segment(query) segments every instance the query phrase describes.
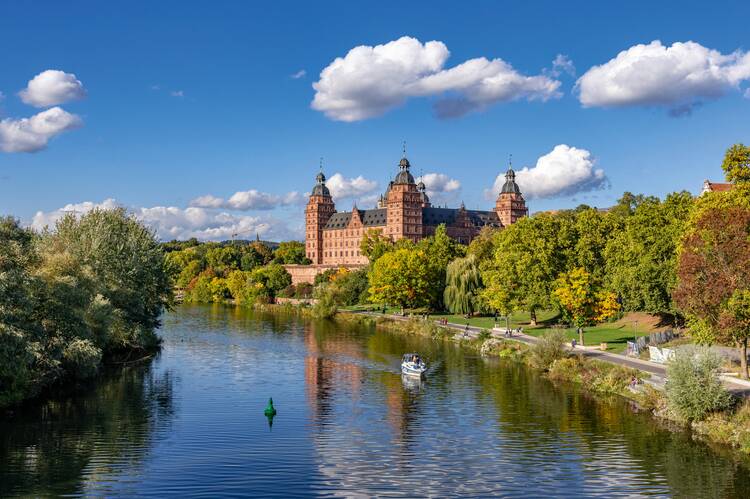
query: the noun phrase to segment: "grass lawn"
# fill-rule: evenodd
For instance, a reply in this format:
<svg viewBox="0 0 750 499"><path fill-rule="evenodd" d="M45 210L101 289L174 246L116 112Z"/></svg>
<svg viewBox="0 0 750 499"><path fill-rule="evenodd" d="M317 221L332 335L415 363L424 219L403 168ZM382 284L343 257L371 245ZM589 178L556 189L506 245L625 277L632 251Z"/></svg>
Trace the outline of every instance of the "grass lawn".
<svg viewBox="0 0 750 499"><path fill-rule="evenodd" d="M584 341L586 346L597 346L603 342L607 342L607 350L617 353L621 353L625 351L627 346L626 341L633 341L634 337L633 328L628 326L622 325L618 326L614 324L604 324L600 325L584 328ZM553 329L547 328L538 328L525 330L528 335L539 336ZM564 331L569 340L575 339L578 340L578 335L575 328L564 329Z"/></svg>
<svg viewBox="0 0 750 499"><path fill-rule="evenodd" d="M608 351L622 354L626 349L626 341L633 341L634 335L632 323L623 321L616 323L607 323L590 327L584 328L584 341L587 346L597 346L601 343L606 342ZM539 325L533 328L529 325L530 317L528 312L516 312L511 315L510 324L511 328L523 327L524 333L535 336L539 336L551 330L548 326L556 322L559 318L559 313L555 311L541 311L536 314ZM463 316L444 312L429 314L432 319L447 319L450 323L461 324L468 324L472 326L489 329L493 327L495 323L492 316L473 317L468 319ZM374 305L359 305L350 307L342 307L342 309L352 311L373 309ZM575 328L569 328L564 331L569 340L579 339ZM390 307L385 310L387 314L400 313L400 308ZM498 320L498 327L505 327L505 318L501 316ZM641 326L638 332L640 337L649 332Z"/></svg>

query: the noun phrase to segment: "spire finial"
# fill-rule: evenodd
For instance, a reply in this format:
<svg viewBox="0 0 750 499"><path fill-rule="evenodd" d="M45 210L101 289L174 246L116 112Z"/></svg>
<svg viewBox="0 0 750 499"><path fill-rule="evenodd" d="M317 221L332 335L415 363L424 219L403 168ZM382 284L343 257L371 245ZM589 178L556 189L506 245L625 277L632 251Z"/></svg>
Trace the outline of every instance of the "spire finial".
<svg viewBox="0 0 750 499"><path fill-rule="evenodd" d="M322 173L323 158L321 155L319 162L319 171Z"/></svg>
<svg viewBox="0 0 750 499"><path fill-rule="evenodd" d="M509 167L512 168L512 153L510 153L509 156Z"/></svg>
<svg viewBox="0 0 750 499"><path fill-rule="evenodd" d="M402 151L403 157L406 157L406 143L405 139L402 143Z"/></svg>

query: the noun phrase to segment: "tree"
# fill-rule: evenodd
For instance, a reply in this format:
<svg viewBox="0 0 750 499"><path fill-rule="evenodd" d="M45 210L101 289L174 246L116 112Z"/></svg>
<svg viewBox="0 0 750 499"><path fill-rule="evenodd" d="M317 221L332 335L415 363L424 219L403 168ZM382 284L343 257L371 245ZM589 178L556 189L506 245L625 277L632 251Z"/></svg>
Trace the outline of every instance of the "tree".
<svg viewBox="0 0 750 499"><path fill-rule="evenodd" d="M494 251L491 259L481 265L482 278L486 288L483 295L491 308L507 314L515 310L526 310L530 312L532 325L536 323L536 310L552 306L552 292L556 276L565 269L571 252L573 229L571 223L571 218L546 214L540 214L533 217L526 217L496 233L494 239Z"/></svg>
<svg viewBox="0 0 750 499"><path fill-rule="evenodd" d="M678 314L670 293L676 284L676 271L678 244L686 228L687 221L694 202L692 195L684 192L670 194L663 202L656 198L644 198L628 217L621 220L621 227L612 232L604 252L606 263L605 283L620 297L624 310L645 311L656 314Z"/></svg>
<svg viewBox="0 0 750 499"><path fill-rule="evenodd" d="M212 268L222 276L232 270L240 268L240 263L242 255L240 249L235 245L228 246L211 248L207 251L205 257L207 266Z"/></svg>
<svg viewBox="0 0 750 499"><path fill-rule="evenodd" d="M473 255L476 259L477 266L492 258L494 247L493 242L495 235L500 229L488 226L484 226L476 237L470 243L467 250L467 255Z"/></svg>
<svg viewBox="0 0 750 499"><path fill-rule="evenodd" d="M274 262L280 264L308 264L313 263L306 256L306 252L305 245L298 241L290 241L286 242L281 242L278 247L274 252Z"/></svg>
<svg viewBox="0 0 750 499"><path fill-rule="evenodd" d="M456 258L448 265L446 273L446 287L444 293L444 303L446 309L455 314L472 314L483 309L483 302L480 294L483 288L480 272L474 255L470 255L464 258Z"/></svg>
<svg viewBox="0 0 750 499"><path fill-rule="evenodd" d="M271 262L273 258L273 251L265 244L259 241L254 241L248 246L256 252L260 259L260 265L265 265Z"/></svg>
<svg viewBox="0 0 750 499"><path fill-rule="evenodd" d="M731 146L726 152L722 165L725 175L727 181L736 183L745 182L750 182L750 148L741 143L738 143Z"/></svg>
<svg viewBox="0 0 750 499"><path fill-rule="evenodd" d="M594 279L584 268L578 267L561 275L555 282L554 294L566 318L577 327L581 333L581 340L583 344L582 328L593 323L605 321L615 316L619 310L619 305L614 294L598 288Z"/></svg>
<svg viewBox="0 0 750 499"><path fill-rule="evenodd" d="M683 241L678 261L678 284L673 294L676 304L691 318L697 319L704 329L702 336L705 342L715 340L733 343L739 350L741 357L746 358L747 340L750 335L750 328L743 327L744 319L745 292L750 288L750 188L738 187L727 193L712 193L701 197ZM746 359L743 366L742 376L748 378Z"/></svg>
<svg viewBox="0 0 750 499"><path fill-rule="evenodd" d="M383 235L381 230L373 229L369 229L364 233L360 243L360 250L361 254L367 257L370 263L374 263L376 261L384 254L393 249L393 241L388 237Z"/></svg>
<svg viewBox="0 0 750 499"><path fill-rule="evenodd" d="M242 255L240 262L240 269L244 271L250 271L257 267L264 265L264 260L263 256L253 245L248 245L243 248Z"/></svg>
<svg viewBox="0 0 750 499"><path fill-rule="evenodd" d="M446 225L442 224L437 227L434 235L430 237L422 239L416 246L417 250L426 256L430 279L428 285L429 305L434 309L440 309L443 305L443 296L446 284L446 269L448 265L452 260L465 254L466 247L447 235ZM410 241L407 239L403 239L398 242L405 241ZM412 247L413 245L409 243L406 247Z"/></svg>
<svg viewBox="0 0 750 499"><path fill-rule="evenodd" d="M397 305L402 308L414 308L426 306L430 303L429 291L431 278L429 270L428 260L423 250L409 249L404 248L386 253L373 264L369 273L369 298L371 302Z"/></svg>
<svg viewBox="0 0 750 499"><path fill-rule="evenodd" d="M96 293L102 296L117 310L121 313L126 323L133 327L153 331L160 323L159 319L164 309L172 301L172 287L165 263L163 252L153 231L147 228L123 209L106 210L94 209L78 219L70 213L58 221L55 233L51 236L53 244L63 248L86 267L97 286Z"/></svg>
<svg viewBox="0 0 750 499"><path fill-rule="evenodd" d="M250 273L250 280L255 283L260 284L268 291L270 297L274 297L278 292L290 285L292 281L291 276L281 264L271 264L257 268Z"/></svg>

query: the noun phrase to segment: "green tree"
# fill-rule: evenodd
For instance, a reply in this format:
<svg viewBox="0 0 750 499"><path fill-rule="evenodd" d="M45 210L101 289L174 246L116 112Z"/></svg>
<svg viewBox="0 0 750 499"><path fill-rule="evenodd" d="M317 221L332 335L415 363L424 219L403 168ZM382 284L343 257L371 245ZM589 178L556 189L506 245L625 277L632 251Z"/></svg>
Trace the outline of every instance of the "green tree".
<svg viewBox="0 0 750 499"><path fill-rule="evenodd" d="M474 254L463 258L457 258L448 265L446 273L446 287L444 293L444 300L445 308L455 314L472 314L483 309L483 302L480 294L483 288L480 272Z"/></svg>
<svg viewBox="0 0 750 499"><path fill-rule="evenodd" d="M429 305L434 309L441 309L443 305L443 296L446 284L446 269L449 263L456 258L464 256L466 251L466 247L447 235L446 225L442 224L437 227L434 235L430 237L422 239L416 246L417 250L422 252L427 258L428 271L430 278L428 285ZM410 243L407 247L413 247ZM402 241L408 241L406 238Z"/></svg>
<svg viewBox="0 0 750 499"><path fill-rule="evenodd" d="M305 244L297 241L289 241L287 242L281 242L278 247L274 252L274 262L280 264L308 264L313 263L306 256Z"/></svg>
<svg viewBox="0 0 750 499"><path fill-rule="evenodd" d="M495 234L493 257L482 265L482 278L485 285L484 297L491 308L507 314L515 310L526 310L530 312L532 324L536 323L536 310L551 307L553 286L558 274L566 268L572 245L570 241L573 233L570 218L542 213L531 217L526 217Z"/></svg>
<svg viewBox="0 0 750 499"><path fill-rule="evenodd" d="M726 152L722 165L725 175L727 181L736 183L745 182L750 182L750 148L741 143L738 143L731 146Z"/></svg>
<svg viewBox="0 0 750 499"><path fill-rule="evenodd" d="M670 194L662 203L658 198L644 198L626 219L622 220L621 228L612 232L604 252L606 260L606 272L605 283L620 297L625 310L650 312L656 314L670 314L674 315L678 312L670 295L676 284L676 267L679 242L685 230L689 215L694 202L691 194L684 192Z"/></svg>
<svg viewBox="0 0 750 499"><path fill-rule="evenodd" d="M270 297L274 297L278 292L290 285L292 281L291 276L281 264L270 264L263 267L257 268L250 273L250 280L254 283L261 284L263 288L267 291Z"/></svg>
<svg viewBox="0 0 750 499"><path fill-rule="evenodd" d="M402 308L415 308L429 305L430 301L429 293L431 276L428 259L422 249L412 249L402 248L384 254L372 265L369 274L369 286L370 301L374 303L382 303L396 305Z"/></svg>
<svg viewBox="0 0 750 499"><path fill-rule="evenodd" d="M388 237L383 235L381 230L371 229L364 233L360 243L360 250L361 254L367 257L370 263L374 263L376 261L384 254L392 250L394 245L392 240Z"/></svg>
<svg viewBox="0 0 750 499"><path fill-rule="evenodd" d="M117 310L121 312L127 324L152 331L160 324L159 319L165 307L171 303L172 289L162 250L153 231L147 228L133 217L129 216L124 209L106 210L94 209L78 220L71 214L64 217L57 223L55 233L51 236L55 243L63 247L88 270L97 286L96 292L103 297Z"/></svg>

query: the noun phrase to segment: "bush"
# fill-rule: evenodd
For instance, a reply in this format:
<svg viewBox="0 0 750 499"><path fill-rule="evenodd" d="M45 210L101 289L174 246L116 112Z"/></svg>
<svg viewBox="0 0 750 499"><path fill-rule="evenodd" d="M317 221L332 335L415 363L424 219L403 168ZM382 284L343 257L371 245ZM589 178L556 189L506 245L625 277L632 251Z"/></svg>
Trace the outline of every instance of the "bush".
<svg viewBox="0 0 750 499"><path fill-rule="evenodd" d="M565 349L566 337L562 331L550 331L541 336L538 342L531 347L531 362L533 366L544 370L548 370L556 360L565 358L568 355Z"/></svg>
<svg viewBox="0 0 750 499"><path fill-rule="evenodd" d="M335 316L338 310L333 294L325 285L316 291L316 298L317 300L312 310L312 314L315 318L322 319L327 319Z"/></svg>
<svg viewBox="0 0 750 499"><path fill-rule="evenodd" d="M685 349L677 352L676 358L668 364L666 390L669 407L679 416L689 421L700 420L706 417L708 413L728 408L732 403L731 395L723 388L718 372L721 362L720 356L706 349Z"/></svg>
<svg viewBox="0 0 750 499"><path fill-rule="evenodd" d="M83 379L92 377L97 373L102 357L102 351L87 339L74 339L67 345L63 351L63 365L67 372L72 376L79 379Z"/></svg>

